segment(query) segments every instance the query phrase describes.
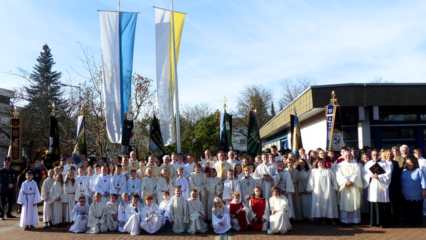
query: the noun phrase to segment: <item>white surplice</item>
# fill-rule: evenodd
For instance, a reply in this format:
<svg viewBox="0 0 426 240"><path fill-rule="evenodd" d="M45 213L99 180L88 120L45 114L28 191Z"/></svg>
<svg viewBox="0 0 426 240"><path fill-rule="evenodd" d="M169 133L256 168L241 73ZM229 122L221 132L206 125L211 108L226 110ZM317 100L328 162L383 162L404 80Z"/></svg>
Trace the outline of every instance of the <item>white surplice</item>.
<svg viewBox="0 0 426 240"><path fill-rule="evenodd" d="M187 203L188 205L189 218L189 222L188 233L193 234L199 232L203 233L207 232L208 228L204 220L205 216L206 218L205 212L205 208L199 199L194 199L190 198Z"/></svg>
<svg viewBox="0 0 426 240"><path fill-rule="evenodd" d="M79 203L76 203L72 211L72 219L73 223L69 229L70 232L77 233L83 233L87 231L88 217L89 208L88 205L81 206Z"/></svg>
<svg viewBox="0 0 426 240"><path fill-rule="evenodd" d="M360 218L360 214L361 196L363 187L363 183L361 173L361 165L354 160L350 161L345 160L336 166L336 177L339 188L340 198L339 204L340 210L340 218L343 223L359 223L361 219ZM347 187L346 185L347 181L353 183L352 186Z"/></svg>
<svg viewBox="0 0 426 240"><path fill-rule="evenodd" d="M143 208L141 212L140 219L141 217L140 227L145 231L150 234L154 234L160 230L163 224L163 222L161 212L157 205L158 204L152 203L150 206L146 205Z"/></svg>
<svg viewBox="0 0 426 240"><path fill-rule="evenodd" d="M43 222L45 222L46 223L51 221L52 215L52 205L49 201L49 193L54 181L53 178L49 177L47 177L43 182L41 189L41 200L43 200Z"/></svg>
<svg viewBox="0 0 426 240"><path fill-rule="evenodd" d="M267 199L271 196L271 190L273 186L277 184L279 180L279 176L277 173L276 168L271 164L267 164L263 163L259 165L258 165L255 170L253 174L253 178L257 181L259 186L261 187L263 192L263 196ZM272 179L272 181L268 181L264 180L264 175L269 175Z"/></svg>
<svg viewBox="0 0 426 240"><path fill-rule="evenodd" d="M141 209L139 205L135 206L131 205L130 217L129 218L123 227L124 231L130 233L130 235L139 235L140 231L140 217Z"/></svg>
<svg viewBox="0 0 426 240"><path fill-rule="evenodd" d="M386 162L382 160L378 161L377 163L380 167L384 169L385 173L378 175L378 179L373 178L373 174L370 169L377 161L371 160L364 165L364 175L366 186L364 187L368 187L368 196L367 201L372 202L386 203L390 202L389 195L389 186L391 181L392 169L392 164Z"/></svg>
<svg viewBox="0 0 426 240"><path fill-rule="evenodd" d="M18 196L17 203L21 205L20 227L23 228L27 226L31 226L36 227L38 223L38 214L37 205L41 200L39 190L37 184L34 180L29 181L25 180L22 184Z"/></svg>
<svg viewBox="0 0 426 240"><path fill-rule="evenodd" d="M272 196L269 200L269 213L270 211L269 219L269 223L268 234L281 233L285 233L290 230L292 226L291 225L289 218L288 203L287 199L285 196L281 196L277 197Z"/></svg>
<svg viewBox="0 0 426 240"><path fill-rule="evenodd" d="M64 196L62 183L55 181L52 186L49 193L49 201L52 205L52 216L51 221L53 225L55 225L63 223L63 204L62 200Z"/></svg>
<svg viewBox="0 0 426 240"><path fill-rule="evenodd" d="M182 233L186 231L186 227L189 222L189 215L187 201L181 196L182 197L173 196L171 199L170 212L170 216L171 220L173 223L173 232L176 233Z"/></svg>
<svg viewBox="0 0 426 240"><path fill-rule="evenodd" d="M232 226L231 225L231 221L229 211L230 210L226 207L222 207L224 208L218 209L213 208L212 211L212 223L213 229L216 234L224 234L230 230Z"/></svg>
<svg viewBox="0 0 426 240"><path fill-rule="evenodd" d="M336 192L338 188L335 176L331 169L323 168L316 168L312 169L307 188L308 191L312 192L312 196L311 215L312 218L338 218L337 201Z"/></svg>

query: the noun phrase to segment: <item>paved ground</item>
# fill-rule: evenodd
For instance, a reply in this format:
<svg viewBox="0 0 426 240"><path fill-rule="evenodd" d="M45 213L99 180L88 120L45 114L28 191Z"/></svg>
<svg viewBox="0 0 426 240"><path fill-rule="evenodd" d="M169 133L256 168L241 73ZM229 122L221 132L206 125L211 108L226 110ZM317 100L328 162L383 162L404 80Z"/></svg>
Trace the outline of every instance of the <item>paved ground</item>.
<svg viewBox="0 0 426 240"><path fill-rule="evenodd" d="M10 220L0 221L0 240L54 240L77 239L115 239L119 240L130 239L172 239L176 240L191 239L223 239L236 240L251 239L255 240L266 239L325 239L329 240L336 239L369 239L373 240L380 239L391 240L395 239L412 240L426 240L426 227L410 228L374 228L366 226L359 226L347 227L328 225L317 225L310 223L297 223L292 231L285 235L269 235L250 232L241 234L231 234L228 236L219 237L212 234L200 235L193 236L189 235L183 235L163 234L152 236L143 235L137 236L131 236L127 234L101 234L97 235L85 234L72 234L65 232L65 229L54 229L44 230L40 228L33 231L24 231L18 227L18 219L12 219Z"/></svg>

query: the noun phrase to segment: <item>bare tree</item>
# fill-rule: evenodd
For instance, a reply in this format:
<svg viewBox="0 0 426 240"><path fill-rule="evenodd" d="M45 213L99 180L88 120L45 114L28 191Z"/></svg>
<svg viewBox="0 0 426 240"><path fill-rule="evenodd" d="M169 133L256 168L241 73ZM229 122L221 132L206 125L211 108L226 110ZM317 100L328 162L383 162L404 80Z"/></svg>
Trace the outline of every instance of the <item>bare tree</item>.
<svg viewBox="0 0 426 240"><path fill-rule="evenodd" d="M298 96L306 89L310 87L312 85L312 81L311 81L307 79L287 79L282 82L282 84L283 84L281 97L279 101L279 106L280 110L281 110L291 102Z"/></svg>
<svg viewBox="0 0 426 240"><path fill-rule="evenodd" d="M271 117L269 113L269 107L271 106L272 96L271 91L261 86L251 86L245 88L241 93L237 106L238 115L241 117L246 118L248 117L248 114L251 109L256 109L256 113L258 122L259 123L259 127L266 123Z"/></svg>
<svg viewBox="0 0 426 240"><path fill-rule="evenodd" d="M195 105L188 105L184 106L182 113L183 118L190 122L190 123L195 124L197 121L210 115L213 113L212 109L206 104L197 104Z"/></svg>

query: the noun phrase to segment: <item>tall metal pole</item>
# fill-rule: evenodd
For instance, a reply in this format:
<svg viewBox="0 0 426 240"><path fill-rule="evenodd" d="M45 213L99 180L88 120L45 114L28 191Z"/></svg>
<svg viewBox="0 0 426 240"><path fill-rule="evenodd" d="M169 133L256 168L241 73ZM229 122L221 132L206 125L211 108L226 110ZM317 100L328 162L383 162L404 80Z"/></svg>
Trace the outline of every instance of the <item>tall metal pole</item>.
<svg viewBox="0 0 426 240"><path fill-rule="evenodd" d="M117 4L118 12L120 12L121 8L121 0L117 0Z"/></svg>
<svg viewBox="0 0 426 240"><path fill-rule="evenodd" d="M174 2L175 1L171 0L171 18L172 42L173 54L174 68L175 92L174 96L176 112L175 119L176 123L175 121L176 127L175 125L176 139L176 149L177 153L181 153L181 145L180 124L180 114L179 109L178 82L177 65L176 56L175 35L174 14Z"/></svg>

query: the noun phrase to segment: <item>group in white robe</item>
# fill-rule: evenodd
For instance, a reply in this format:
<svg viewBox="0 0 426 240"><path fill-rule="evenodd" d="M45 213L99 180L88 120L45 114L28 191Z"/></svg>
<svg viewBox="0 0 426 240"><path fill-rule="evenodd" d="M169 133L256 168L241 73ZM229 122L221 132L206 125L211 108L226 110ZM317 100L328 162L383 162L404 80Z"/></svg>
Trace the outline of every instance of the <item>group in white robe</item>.
<svg viewBox="0 0 426 240"><path fill-rule="evenodd" d="M18 196L17 203L21 205L20 227L23 228L32 227L36 227L38 223L38 214L37 205L41 200L39 190L36 182L32 178L32 173L30 177L29 177L27 172L27 179L22 184Z"/></svg>
<svg viewBox="0 0 426 240"><path fill-rule="evenodd" d="M346 159L340 163L336 167L336 177L339 188L339 195L340 219L342 223L349 224L357 224L361 222L360 216L361 196L363 187L363 183L361 173L361 168L359 163L354 160L350 160Z"/></svg>
<svg viewBox="0 0 426 240"><path fill-rule="evenodd" d="M307 188L308 191L312 192L311 211L311 218L326 218L333 219L338 218L337 200L336 193L338 187L335 176L331 169L326 168L321 166L317 168L312 169Z"/></svg>

